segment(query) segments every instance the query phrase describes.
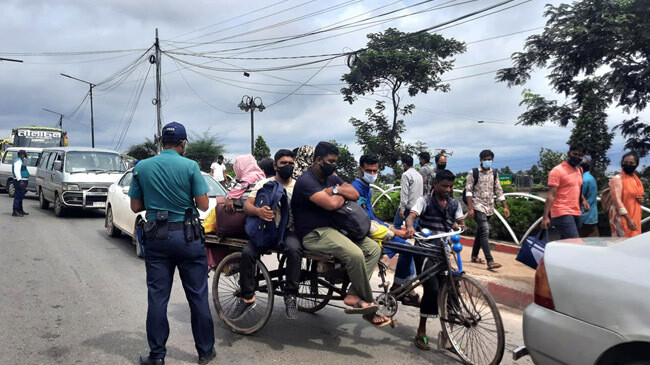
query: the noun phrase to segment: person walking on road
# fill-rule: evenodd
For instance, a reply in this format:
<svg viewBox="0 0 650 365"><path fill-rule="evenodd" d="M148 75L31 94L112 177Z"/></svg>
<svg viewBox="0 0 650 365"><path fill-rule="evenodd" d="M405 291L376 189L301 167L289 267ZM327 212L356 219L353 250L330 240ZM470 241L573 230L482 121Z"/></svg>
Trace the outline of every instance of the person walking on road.
<svg viewBox="0 0 650 365"><path fill-rule="evenodd" d="M197 208L205 212L209 206L207 194L209 189L196 162L183 157L187 143L186 130L182 124L173 122L164 126L162 130L163 152L157 156L141 161L135 168L129 192L131 210L136 213L146 210L146 222L143 229L148 293L148 308L146 326L150 354L140 358L140 364L164 364L169 328L167 317L167 305L169 301L175 271L177 267L190 306L192 330L200 364L206 364L216 357L213 322L208 301L208 269L206 255Z"/></svg>
<svg viewBox="0 0 650 365"><path fill-rule="evenodd" d="M635 171L639 163L639 155L634 152L629 152L624 154L621 162L622 172L610 179L609 185L613 203L608 214L609 214L612 237L634 237L642 233L641 224L642 212L641 208L644 198L644 189L642 184Z"/></svg>
<svg viewBox="0 0 650 365"><path fill-rule="evenodd" d="M224 161L224 156L220 155L219 154L217 161L211 164L210 169L210 175L214 177L217 181L223 184L227 183L226 176L226 166L223 161Z"/></svg>
<svg viewBox="0 0 650 365"><path fill-rule="evenodd" d="M478 256L482 248L487 262L487 268L490 270L502 267L502 265L495 262L490 252L489 239L489 218L494 214L495 198L503 205L505 218L509 218L510 214L497 172L491 168L494 158L494 153L489 150L484 150L479 154L480 162L479 168L474 168L468 173L466 181L466 195L468 210L467 216L474 219L477 224L477 229L471 257L472 262L481 264L486 263Z"/></svg>
<svg viewBox="0 0 650 365"><path fill-rule="evenodd" d="M598 224L598 213L597 206L598 190L596 181L590 172L591 163L587 161L583 161L580 165L584 171L583 176L582 193L590 207L589 211L581 207L581 226L579 230L580 237L598 236L597 226Z"/></svg>
<svg viewBox="0 0 650 365"><path fill-rule="evenodd" d="M18 150L18 156L13 163L12 168L13 182L15 190L13 205L13 211L12 216L17 217L22 217L29 214L23 210L23 200L26 193L29 177L29 173L25 164L25 159L27 158L27 154L25 150Z"/></svg>
<svg viewBox="0 0 650 365"><path fill-rule="evenodd" d="M418 198L424 195L424 181L422 175L413 168L413 158L408 155L403 155L401 159L404 172L401 177L401 182L400 203L394 219L394 228L400 230L406 217L408 217L411 207L414 205ZM415 225L418 226L418 220L416 220Z"/></svg>
<svg viewBox="0 0 650 365"><path fill-rule="evenodd" d="M433 187L433 185L436 169L430 161L430 154L427 152L422 152L417 156L419 157L420 167L419 173L422 175L423 181L423 195L428 195Z"/></svg>
<svg viewBox="0 0 650 365"><path fill-rule="evenodd" d="M581 187L583 183L581 163L586 153L586 147L581 143L575 143L570 146L567 159L552 169L548 177L548 184L549 190L545 205L541 227L545 229L549 228L551 225L557 229L562 239L579 238L578 226L580 226L581 212L581 204L585 211L589 211L590 207L589 204L582 194Z"/></svg>

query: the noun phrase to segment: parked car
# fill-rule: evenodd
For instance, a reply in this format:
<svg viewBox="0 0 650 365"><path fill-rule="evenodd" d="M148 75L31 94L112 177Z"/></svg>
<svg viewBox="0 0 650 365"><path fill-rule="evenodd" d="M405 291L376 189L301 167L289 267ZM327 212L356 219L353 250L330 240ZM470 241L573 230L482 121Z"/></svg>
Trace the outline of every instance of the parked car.
<svg viewBox="0 0 650 365"><path fill-rule="evenodd" d="M119 181L109 187L106 208L106 215L105 226L110 237L119 237L122 232L131 237L136 249L136 254L142 257L142 250L136 228L137 224L142 220L145 220L145 212L133 213L130 207L130 200L128 193L133 176L133 169L130 169L124 173ZM216 207L219 199L224 199L227 193L221 185L212 177L208 174L202 173L204 179L210 190L207 194L209 201L209 209L205 212L199 211L200 219L203 220L212 209Z"/></svg>
<svg viewBox="0 0 650 365"><path fill-rule="evenodd" d="M4 188L11 198L14 196L15 190L13 183L13 176L12 169L13 163L17 157L18 151L24 149L27 153L27 157L25 161L28 171L30 175L27 190L29 192L36 192L36 184L37 164L42 152L42 148L16 147L12 147L7 149L7 150L0 162L0 188Z"/></svg>
<svg viewBox="0 0 650 365"><path fill-rule="evenodd" d="M41 209L48 209L50 203L54 203L54 214L59 217L64 215L67 209L105 209L109 186L119 180L126 168L118 152L93 148L73 147L44 148L39 162L36 178L36 186Z"/></svg>
<svg viewBox="0 0 650 365"><path fill-rule="evenodd" d="M537 269L535 280L534 302L526 308L523 318L523 331L525 346L514 351L515 360L529 353L535 364L605 365L616 364L650 364L650 232L628 239L599 238L580 240L565 240L547 244L544 256Z"/></svg>

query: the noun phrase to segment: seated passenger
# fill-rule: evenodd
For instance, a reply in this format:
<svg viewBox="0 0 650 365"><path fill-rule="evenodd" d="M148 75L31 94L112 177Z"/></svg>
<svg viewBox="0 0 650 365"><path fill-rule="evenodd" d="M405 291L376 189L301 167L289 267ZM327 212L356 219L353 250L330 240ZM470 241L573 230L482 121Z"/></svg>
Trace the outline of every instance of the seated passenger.
<svg viewBox="0 0 650 365"><path fill-rule="evenodd" d="M236 184L228 193L225 203L226 212L235 213L234 201L242 198L248 189L248 188L253 186L258 181L266 178L265 174L258 166L254 156L250 154L242 155L236 157L233 167L236 177Z"/></svg>
<svg viewBox="0 0 650 365"><path fill-rule="evenodd" d="M269 206L255 207L255 201L258 191L269 181L276 180L284 186L290 204L296 182L292 178L294 163L294 155L292 151L286 149L282 149L276 152L273 166L276 171L275 176L258 181L244 204L244 212L250 216L256 216L265 221L271 221L280 216L280 206L275 211L270 209ZM292 319L297 319L297 305L296 298L299 287L302 253L301 242L294 232L293 216L290 211L286 232L280 247L286 258L286 281L284 290L286 294L284 298L287 318ZM250 240L242 252L242 257L240 263L240 279L241 297L229 317L233 320L241 319L249 310L255 307L255 264L264 250L260 248Z"/></svg>
<svg viewBox="0 0 650 365"><path fill-rule="evenodd" d="M372 204L372 193L370 185L375 182L378 175L379 163L377 156L373 155L363 155L360 159L360 169L361 177L356 179L352 184L359 193L360 197L358 202L365 210L373 221L385 226L390 226L375 217ZM394 290L398 288L411 280L415 277L414 272L413 260L411 255L406 253L400 253L395 271L394 279L394 283L390 290ZM390 228L390 231L394 233L395 237L391 238L391 242L410 245L407 241L403 239L406 231ZM417 306L419 303L419 296L415 291L411 291L402 300L403 304ZM387 256L392 258L396 253L388 249L384 249Z"/></svg>
<svg viewBox="0 0 650 365"><path fill-rule="evenodd" d="M407 237L413 237L415 232L414 227L415 219L419 217L420 227L429 229L433 235L449 232L460 225L464 225L464 217L459 201L452 197L455 177L451 171L447 170L437 171L434 181L434 187L431 193L417 199L406 220ZM428 318L438 318L438 305L439 283L438 278L434 276L422 283L424 293L420 307L420 321L414 341L417 348L424 350L430 350L426 333L426 322ZM420 255L414 255L415 264L418 275L437 263ZM440 240L416 241L416 246L429 248L434 247L440 247Z"/></svg>
<svg viewBox="0 0 650 365"><path fill-rule="evenodd" d="M378 244L368 237L358 242L354 242L333 227L330 220L331 212L341 207L346 200L358 201L360 195L351 185L343 182L338 176L334 175L340 149L328 142L319 142L315 149L313 165L301 175L296 184L292 201L292 210L294 215L296 232L301 239L306 250L332 255L344 263L351 285L347 295L344 299L344 303L349 306L344 312L351 314L362 314L366 320L377 326L390 325L390 319L376 313L379 308L374 304L372 291L369 281L379 260L380 250Z"/></svg>

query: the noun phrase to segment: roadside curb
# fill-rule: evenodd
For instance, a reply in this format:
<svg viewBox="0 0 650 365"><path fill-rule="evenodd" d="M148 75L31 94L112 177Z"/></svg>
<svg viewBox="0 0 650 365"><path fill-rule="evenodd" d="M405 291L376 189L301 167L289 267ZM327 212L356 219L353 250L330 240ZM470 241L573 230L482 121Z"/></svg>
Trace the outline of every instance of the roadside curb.
<svg viewBox="0 0 650 365"><path fill-rule="evenodd" d="M511 244L490 240L490 246L493 251L517 255L519 251L519 246ZM461 241L460 241L463 246L472 247L474 244L474 238L466 236L461 236Z"/></svg>
<svg viewBox="0 0 650 365"><path fill-rule="evenodd" d="M528 305L532 303L534 299L534 295L533 291L529 291L518 289L501 284L497 282L475 277L490 293L496 302L517 309L524 310Z"/></svg>

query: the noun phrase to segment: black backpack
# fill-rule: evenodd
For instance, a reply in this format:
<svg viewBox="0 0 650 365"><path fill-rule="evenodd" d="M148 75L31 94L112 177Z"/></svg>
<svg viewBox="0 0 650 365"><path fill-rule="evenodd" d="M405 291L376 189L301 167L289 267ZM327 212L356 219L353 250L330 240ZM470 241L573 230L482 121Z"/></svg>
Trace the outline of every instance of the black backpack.
<svg viewBox="0 0 650 365"><path fill-rule="evenodd" d="M330 219L333 226L335 228L354 242L361 241L368 233L370 229L370 218L366 211L355 201L346 201L341 207L331 213Z"/></svg>
<svg viewBox="0 0 650 365"><path fill-rule="evenodd" d="M475 187L478 182L479 176L479 172L478 168L474 168L472 169L473 181L473 188ZM466 189L463 189L462 196L462 200L467 206ZM496 170L493 169L493 173L494 179L495 181L497 178L497 174Z"/></svg>

